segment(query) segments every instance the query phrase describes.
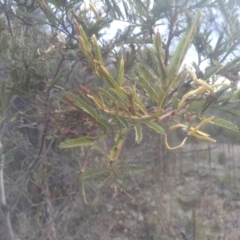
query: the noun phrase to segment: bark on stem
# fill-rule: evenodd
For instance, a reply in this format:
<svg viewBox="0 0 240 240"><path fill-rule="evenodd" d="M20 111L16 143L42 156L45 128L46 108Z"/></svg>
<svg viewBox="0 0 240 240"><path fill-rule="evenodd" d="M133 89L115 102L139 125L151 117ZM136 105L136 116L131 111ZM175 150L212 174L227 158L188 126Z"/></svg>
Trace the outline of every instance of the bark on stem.
<svg viewBox="0 0 240 240"><path fill-rule="evenodd" d="M6 231L7 239L14 239L14 234L10 218L10 214L7 206L6 199L5 189L4 180L4 157L1 139L0 141L0 179L0 204L1 210L3 217L5 227Z"/></svg>

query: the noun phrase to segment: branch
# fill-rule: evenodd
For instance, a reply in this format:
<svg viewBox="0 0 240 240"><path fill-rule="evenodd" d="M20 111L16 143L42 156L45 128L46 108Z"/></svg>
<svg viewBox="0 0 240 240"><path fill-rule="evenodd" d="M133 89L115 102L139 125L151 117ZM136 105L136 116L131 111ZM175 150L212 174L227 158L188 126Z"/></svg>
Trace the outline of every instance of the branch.
<svg viewBox="0 0 240 240"><path fill-rule="evenodd" d="M10 219L10 213L9 213L6 201L5 189L4 182L4 162L4 156L3 152L2 143L0 139L0 157L1 161L0 166L0 206L3 213L6 228L8 237L8 239L14 239L14 235L11 222Z"/></svg>

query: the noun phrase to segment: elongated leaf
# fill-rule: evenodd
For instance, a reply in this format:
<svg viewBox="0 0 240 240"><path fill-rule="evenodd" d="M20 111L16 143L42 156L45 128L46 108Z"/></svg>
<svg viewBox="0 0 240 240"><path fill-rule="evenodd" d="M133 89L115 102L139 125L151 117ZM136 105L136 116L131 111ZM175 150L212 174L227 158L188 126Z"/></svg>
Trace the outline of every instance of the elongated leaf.
<svg viewBox="0 0 240 240"><path fill-rule="evenodd" d="M171 59L168 71L169 80L172 84L174 82L176 78L181 65L189 48L192 43L194 35L198 27L202 14L200 13L198 13L193 22L189 30L186 34L180 41Z"/></svg>
<svg viewBox="0 0 240 240"><path fill-rule="evenodd" d="M115 146L110 150L108 158L110 159L108 160L114 161L118 159L120 153L124 142L128 131L127 130L123 131L121 131L121 130L117 132L115 140L116 142Z"/></svg>
<svg viewBox="0 0 240 240"><path fill-rule="evenodd" d="M161 82L164 86L168 76L166 67L164 63L164 57L162 45L162 41L161 36L159 31L158 30L156 36L153 37L153 42L156 53L157 58L159 63L159 66L158 71L160 76L159 76L162 82Z"/></svg>
<svg viewBox="0 0 240 240"><path fill-rule="evenodd" d="M122 130L122 129L118 131L117 130L114 140L116 143L119 142L124 134L124 130L125 131L127 130L125 129Z"/></svg>
<svg viewBox="0 0 240 240"><path fill-rule="evenodd" d="M154 88L156 93L157 93L159 99L160 94L161 96L162 94L162 90L160 86L161 85L163 84L157 80L159 79L155 76L154 75L149 69L150 68L148 68L142 64L139 64L139 66L144 77L149 84Z"/></svg>
<svg viewBox="0 0 240 240"><path fill-rule="evenodd" d="M96 185L97 188L100 188L107 184L107 183L110 178L109 174L108 177L106 173L105 177L106 175L106 178L103 179L104 175L102 176L101 177L100 183L99 181Z"/></svg>
<svg viewBox="0 0 240 240"><path fill-rule="evenodd" d="M108 100L113 101L111 102L116 102L115 96L114 96L110 93L108 93L110 92L102 88L98 88L98 89L100 93L108 98Z"/></svg>
<svg viewBox="0 0 240 240"><path fill-rule="evenodd" d="M141 166L137 165L122 164L117 166L120 171L144 171L145 168Z"/></svg>
<svg viewBox="0 0 240 240"><path fill-rule="evenodd" d="M102 88L98 88L101 93L106 97L107 97L107 101L105 101L106 105L108 105L109 106L111 102L115 104L115 105L119 105L119 101L118 99L119 95L117 96L116 97L117 92L115 90L111 89L110 88L107 92L106 90ZM127 99L126 100L125 98L124 103L127 103ZM121 99L121 96L120 97Z"/></svg>
<svg viewBox="0 0 240 240"><path fill-rule="evenodd" d="M90 137L81 137L83 138L79 138L68 140L59 144L59 148L70 148L84 146L90 146L94 144L96 140L96 138Z"/></svg>
<svg viewBox="0 0 240 240"><path fill-rule="evenodd" d="M165 132L163 128L157 124L153 122L149 121L143 121L143 123L157 132L157 133L164 134Z"/></svg>
<svg viewBox="0 0 240 240"><path fill-rule="evenodd" d="M96 36L94 34L92 37L92 41L94 46L96 59L102 64L104 64L103 61L103 60L100 48L99 47Z"/></svg>
<svg viewBox="0 0 240 240"><path fill-rule="evenodd" d="M218 110L231 114L236 116L240 116L240 111L238 110L227 107L217 107Z"/></svg>
<svg viewBox="0 0 240 240"><path fill-rule="evenodd" d="M80 109L92 116L94 119L98 120L99 118L99 117L96 111L87 103L82 99L75 95L71 93L67 93L67 95L70 99L74 101L74 106L75 106Z"/></svg>
<svg viewBox="0 0 240 240"><path fill-rule="evenodd" d="M117 160L121 151L124 141L123 140L121 141L110 150L108 158L112 161L113 161Z"/></svg>
<svg viewBox="0 0 240 240"><path fill-rule="evenodd" d="M94 14L97 20L99 20L99 18L100 18L98 13L94 6L93 6L91 2L89 2L89 8Z"/></svg>
<svg viewBox="0 0 240 240"><path fill-rule="evenodd" d="M155 90L145 78L141 76L138 76L138 79L144 91L146 91L149 96L150 97L157 103L159 102L159 98L157 92Z"/></svg>
<svg viewBox="0 0 240 240"><path fill-rule="evenodd" d="M88 40L88 38L85 32L81 26L77 23L75 23L76 29L77 29L78 37L82 47L83 47L87 50L85 51L89 51L90 53L91 49L91 46ZM86 52L85 53L86 55Z"/></svg>
<svg viewBox="0 0 240 240"><path fill-rule="evenodd" d="M134 102L134 106L138 109L140 109L142 112L147 113L147 111L145 107L137 93L135 88L133 89L132 90L132 94Z"/></svg>
<svg viewBox="0 0 240 240"><path fill-rule="evenodd" d="M140 124L138 124L134 126L135 134L135 139L137 143L140 143L142 139L143 135L142 134L142 128Z"/></svg>
<svg viewBox="0 0 240 240"><path fill-rule="evenodd" d="M40 23L46 24L50 24L48 21L44 20L44 18L37 17L37 16L28 12L23 12L18 10L18 13L23 16L30 18Z"/></svg>
<svg viewBox="0 0 240 240"><path fill-rule="evenodd" d="M92 170L87 170L82 173L80 177L80 179L84 180L85 181L91 180L95 177L103 176L105 177L110 175L110 172L108 168L100 168L102 169Z"/></svg>
<svg viewBox="0 0 240 240"><path fill-rule="evenodd" d="M115 96L115 100L118 101L122 101L118 103L122 103L125 105L123 106L128 106L128 100L127 95L122 92L121 90L117 89L110 88L109 90L112 95Z"/></svg>
<svg viewBox="0 0 240 240"><path fill-rule="evenodd" d="M105 130L106 131L110 130L111 131L113 130L112 125L105 119L99 116L97 112L86 102L82 99L75 95L71 93L67 93L67 95L70 99L74 101L73 104L74 106L90 115L94 118L96 122L102 126Z"/></svg>
<svg viewBox="0 0 240 240"><path fill-rule="evenodd" d="M124 125L126 126L124 127L128 127L128 121L123 117L119 116L117 117L123 124Z"/></svg>
<svg viewBox="0 0 240 240"><path fill-rule="evenodd" d="M179 95L180 93L182 97L181 90L182 88L187 79L189 74L187 70L186 69L185 67L178 75L177 78L177 84Z"/></svg>
<svg viewBox="0 0 240 240"><path fill-rule="evenodd" d="M239 128L237 126L230 122L224 119L218 118L216 119L215 119L210 123L214 123L212 124L220 126L226 128L227 128L233 131L239 131Z"/></svg>
<svg viewBox="0 0 240 240"><path fill-rule="evenodd" d="M117 171L113 171L113 178L116 185L122 188L129 188L132 184L132 183L121 175L119 173L117 168Z"/></svg>
<svg viewBox="0 0 240 240"><path fill-rule="evenodd" d="M115 89L119 89L118 84L116 82L105 67L101 64L99 66L98 64L97 72L101 78L105 81L112 87Z"/></svg>
<svg viewBox="0 0 240 240"><path fill-rule="evenodd" d="M233 60L227 63L223 66L221 67L220 72L223 73L221 72L225 73L231 70L236 67L236 64L240 62L240 57L238 57Z"/></svg>
<svg viewBox="0 0 240 240"><path fill-rule="evenodd" d="M123 58L122 58L119 65L118 76L118 84L121 88L123 86L124 80L124 62Z"/></svg>
<svg viewBox="0 0 240 240"><path fill-rule="evenodd" d="M134 96L135 105L138 104L138 106L137 106L142 112L147 113L147 111L139 96L136 94Z"/></svg>
<svg viewBox="0 0 240 240"><path fill-rule="evenodd" d="M201 78L204 80L207 80L208 79L215 74L216 74L220 71L222 66L220 65L222 64L218 64L215 66L208 66L205 70L205 72Z"/></svg>
<svg viewBox="0 0 240 240"><path fill-rule="evenodd" d="M215 102L217 102L217 99L221 97L230 87L231 86L224 86L222 87L216 92L214 97L213 97L208 100L207 100L202 109L202 114Z"/></svg>
<svg viewBox="0 0 240 240"><path fill-rule="evenodd" d="M120 130L122 126L122 124L120 120L119 117L112 115L111 117L112 119L115 123Z"/></svg>
<svg viewBox="0 0 240 240"><path fill-rule="evenodd" d="M85 44L83 38L79 36L78 39L80 44L85 57L86 57L87 61L89 64L92 70L93 68L94 72L96 68L96 65L94 61L94 59L91 52L91 49L88 49ZM88 47L91 48L91 47L92 46Z"/></svg>
<svg viewBox="0 0 240 240"><path fill-rule="evenodd" d="M106 131L109 131L107 130L112 131L113 131L113 127L106 119L102 118L99 120L99 123L103 126Z"/></svg>

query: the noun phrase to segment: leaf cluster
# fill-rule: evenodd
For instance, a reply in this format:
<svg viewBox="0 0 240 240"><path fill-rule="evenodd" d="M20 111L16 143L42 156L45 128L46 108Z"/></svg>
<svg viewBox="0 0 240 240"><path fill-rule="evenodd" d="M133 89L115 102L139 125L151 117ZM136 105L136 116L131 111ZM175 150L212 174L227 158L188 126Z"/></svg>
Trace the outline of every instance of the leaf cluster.
<svg viewBox="0 0 240 240"><path fill-rule="evenodd" d="M88 137L68 141L64 143L60 144L60 148L82 146L86 144L94 144L94 140L107 136L108 132L116 134L115 143L108 156L111 162L117 160L128 131L131 129L135 129L136 140L139 144L142 138L142 125L145 125L153 129L157 133L165 135L165 144L168 149L174 149L183 146L189 135L197 138L197 139L216 142L207 135L199 130L202 125L209 122L229 128L233 130L238 130L237 127L226 121L218 120L213 121L214 117L206 118L201 114L212 104L211 98L197 109L195 113L197 117L191 120L185 119L185 124L179 123L175 124L168 129L171 131L179 127L188 132L182 143L177 147L169 147L167 140L167 130L164 130L162 122L170 117L172 121L178 122L180 117L185 118L183 112L188 111L189 105L193 106L194 99L207 99L216 95L219 90L215 91L215 88L223 86L222 84L215 84L209 85L208 81L199 79L191 69L187 67L185 71L188 73L197 87L193 90L189 91L178 100L172 96L172 90L177 84L182 75L179 71L187 52L193 41L196 32L199 26L202 14L198 12L189 29L179 42L168 66L165 65L163 50L162 41L159 31L153 39L154 55L152 58L157 71L153 72L140 62L136 70L136 76L132 81L131 85L125 83L124 61L122 58L119 64L117 76L115 80L104 65L102 54L96 38L94 35L89 40L83 28L78 24L76 24L78 39L86 59L94 73L108 85L107 89L100 88L94 92L85 90L86 101L70 93L66 95L68 102L91 117L103 130L104 135L100 132L89 141ZM149 101L153 102L155 111L151 113L140 97L144 93ZM194 123L200 121L196 127L193 127ZM167 103L173 108L166 108Z"/></svg>

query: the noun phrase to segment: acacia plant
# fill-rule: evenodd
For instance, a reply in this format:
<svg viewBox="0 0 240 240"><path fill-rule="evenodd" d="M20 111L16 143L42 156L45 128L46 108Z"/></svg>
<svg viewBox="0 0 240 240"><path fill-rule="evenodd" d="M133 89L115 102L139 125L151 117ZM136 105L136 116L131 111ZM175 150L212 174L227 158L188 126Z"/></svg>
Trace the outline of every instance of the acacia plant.
<svg viewBox="0 0 240 240"><path fill-rule="evenodd" d="M108 85L107 90L101 87L93 91L87 89L83 87L81 89L84 94L85 98L81 98L72 93L67 93L64 98L67 102L88 115L94 123L99 126L99 130L92 135L66 141L60 144L60 148L64 148L91 145L96 141L104 139L108 133L115 133L115 144L109 153L108 157L111 162L117 160L128 132L134 128L137 143L140 143L142 139L142 125L146 125L158 133L165 135L165 145L167 149L173 150L183 146L186 141L190 136L198 139L215 143L208 133L201 132L200 127L205 124L209 123L228 128L238 132L238 127L223 119L216 118L213 116L204 116L206 111L211 105L216 104L220 97L230 89L229 84L216 82L216 75L220 72L227 71L231 69L236 60L208 69L202 77L197 76L196 72L188 66L182 67L186 56L187 52L196 39L197 32L201 27L201 23L204 16L201 12L192 14L194 15L186 26L185 32L181 37L177 46L170 57L166 60L167 51L166 50L167 46L163 42L160 32L157 30L152 39L153 50L148 52L148 59L151 59L151 67L146 67L143 61L139 61L134 68L134 75L128 76L125 73L126 64L123 57L120 59L116 77L112 76L105 66L99 45L95 34L89 39L80 24L76 23L76 26L80 48L93 72ZM168 132L176 129L179 128L186 132L186 136L178 146L170 147L167 138ZM181 94L179 90L185 85L183 84L188 84L189 88L186 92ZM164 129L163 123L167 121L172 123L168 129ZM148 102L152 102L150 110ZM199 66L194 65L199 71ZM189 13L185 15L189 19Z"/></svg>
<svg viewBox="0 0 240 240"><path fill-rule="evenodd" d="M97 224L92 216L91 207L86 210L87 198L85 192L84 183L100 175L100 186L114 191L114 197L118 188L124 188L127 182L119 170L132 169L117 160L129 131L135 132L136 143L140 143L143 138L144 129L149 128L165 138L165 147L171 150L182 146L191 138L212 142L216 141L200 128L206 124L216 124L238 132L238 128L228 121L213 117L209 110L213 108L239 116L240 112L235 107L239 100L239 90L235 90L239 80L240 59L239 54L240 39L239 4L237 0L144 0L94 0L90 2L82 0L0 0L0 158L0 224L6 227L0 228L0 239L44 239L94 239L91 234L93 230L97 239L108 239L102 235L103 214ZM176 145L170 144L169 133L178 129L184 133L182 140ZM108 157L104 156L107 161L98 161L99 153L94 152L98 145L107 149ZM109 197L104 188L99 197ZM64 151L60 148L82 147ZM121 27L112 33L115 28L117 22ZM78 227L81 223L85 231Z"/></svg>

